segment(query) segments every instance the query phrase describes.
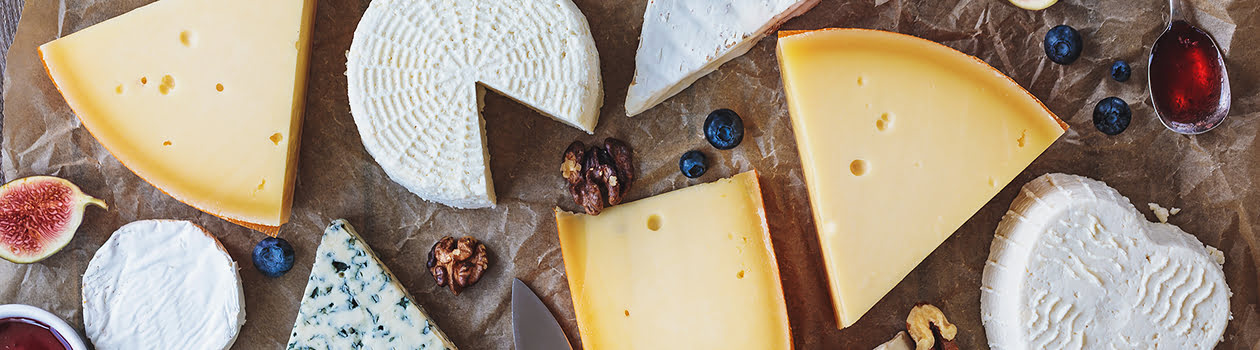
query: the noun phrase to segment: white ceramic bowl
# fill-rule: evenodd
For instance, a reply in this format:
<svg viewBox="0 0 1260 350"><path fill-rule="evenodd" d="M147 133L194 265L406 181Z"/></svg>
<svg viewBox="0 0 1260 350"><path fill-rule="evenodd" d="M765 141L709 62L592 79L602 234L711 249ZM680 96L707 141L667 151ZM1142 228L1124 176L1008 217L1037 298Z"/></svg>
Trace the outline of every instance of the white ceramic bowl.
<svg viewBox="0 0 1260 350"><path fill-rule="evenodd" d="M5 305L0 305L0 319L11 317L21 317L35 320L49 326L65 340L70 346L70 350L86 350L88 349L76 329L57 316L40 308L28 305L18 304L7 304Z"/></svg>

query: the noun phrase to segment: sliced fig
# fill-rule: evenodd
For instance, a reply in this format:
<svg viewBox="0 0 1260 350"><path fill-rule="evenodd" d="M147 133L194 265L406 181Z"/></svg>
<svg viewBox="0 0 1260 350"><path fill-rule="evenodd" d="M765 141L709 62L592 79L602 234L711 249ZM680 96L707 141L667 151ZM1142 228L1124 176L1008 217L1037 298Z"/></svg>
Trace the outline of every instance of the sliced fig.
<svg viewBox="0 0 1260 350"><path fill-rule="evenodd" d="M82 220L87 205L91 204L107 209L107 205L103 201L85 194L75 184L61 178L49 176L33 176L15 180L0 187L0 257L16 263L32 263L43 259L62 249L73 237Z"/></svg>

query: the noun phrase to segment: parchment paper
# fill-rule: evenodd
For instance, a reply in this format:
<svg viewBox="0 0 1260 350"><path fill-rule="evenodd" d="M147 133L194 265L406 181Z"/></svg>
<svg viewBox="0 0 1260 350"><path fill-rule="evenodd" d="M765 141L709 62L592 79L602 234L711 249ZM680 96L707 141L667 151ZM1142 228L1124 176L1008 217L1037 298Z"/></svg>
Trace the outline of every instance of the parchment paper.
<svg viewBox="0 0 1260 350"><path fill-rule="evenodd" d="M782 28L857 27L883 29L921 36L980 57L1028 88L1073 128L1004 189L853 327L837 331L774 52L773 36L673 98L639 116L626 119L623 105L646 0L576 0L590 22L601 57L606 98L595 137L559 124L497 94L487 94L485 110L493 175L500 201L496 209L459 210L425 202L389 180L362 147L347 104L344 54L368 0L319 0L309 76L308 95L293 216L279 233L297 248L295 268L281 278L265 278L251 265L250 250L265 236L199 212L161 193L123 167L84 130L47 78L34 50L37 45L138 7L149 0L28 0L6 74L2 156L4 180L40 173L67 177L111 205L109 212L91 208L76 237L65 250L35 265L0 264L0 301L45 307L81 328L80 277L95 250L122 224L142 218L190 219L215 233L242 267L248 315L236 349L276 349L287 342L321 231L332 219L346 217L454 341L463 349L511 349L510 280L516 276L527 282L551 308L576 347L580 345L551 210L557 205L575 211L558 171L559 156L570 141L619 137L634 146L641 178L628 197L636 199L754 169L759 171L797 349L869 349L904 328L904 316L916 301L938 304L960 328L959 344L966 348L987 348L978 308L980 277L996 225L1023 183L1047 172L1075 173L1107 181L1145 212L1148 201L1184 209L1170 220L1225 253L1233 317L1221 349L1260 349L1260 300L1257 265L1260 258L1260 169L1257 146L1260 80L1260 2L1239 0L1200 1L1196 17L1226 48L1235 98L1229 119L1220 128L1201 136L1180 136L1164 129L1154 116L1145 84L1148 47L1166 25L1165 0L1065 0L1044 11L1023 11L1002 0L828 0ZM425 252L442 235L472 235L485 241L492 251L492 267L481 282L457 297L436 286L423 268ZM743 145L731 151L716 151L705 143L700 130L704 115L720 107L740 112L748 129ZM1083 57L1068 67L1047 61L1041 44L1045 31L1060 23L1079 29L1086 42ZM1123 135L1108 137L1092 128L1093 104L1107 96L1120 96L1133 106L1133 123ZM677 171L677 157L689 149L702 149L714 163L700 180L687 180ZM1107 69L1117 58L1132 63L1134 78L1125 84L1110 80Z"/></svg>

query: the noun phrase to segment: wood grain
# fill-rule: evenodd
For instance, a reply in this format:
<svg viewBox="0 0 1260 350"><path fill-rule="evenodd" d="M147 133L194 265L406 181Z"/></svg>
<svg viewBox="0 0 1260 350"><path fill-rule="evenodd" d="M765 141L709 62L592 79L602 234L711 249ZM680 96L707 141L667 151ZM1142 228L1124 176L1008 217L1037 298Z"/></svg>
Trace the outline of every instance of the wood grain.
<svg viewBox="0 0 1260 350"><path fill-rule="evenodd" d="M9 48L14 36L20 16L21 10L24 4L24 0L0 0L0 73L6 68L6 56ZM4 87L3 74L0 74L0 94L2 94ZM3 110L3 101L0 99L0 110ZM0 121L3 121L3 113L0 113Z"/></svg>

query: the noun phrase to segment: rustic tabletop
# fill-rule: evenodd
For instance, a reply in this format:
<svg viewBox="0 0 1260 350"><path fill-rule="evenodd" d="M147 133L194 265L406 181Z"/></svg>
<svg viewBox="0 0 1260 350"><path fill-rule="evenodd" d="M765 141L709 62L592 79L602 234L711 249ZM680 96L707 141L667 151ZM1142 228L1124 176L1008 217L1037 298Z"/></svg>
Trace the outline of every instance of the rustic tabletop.
<svg viewBox="0 0 1260 350"><path fill-rule="evenodd" d="M25 0L0 0L0 71L3 71L5 67L5 58L17 27L19 16ZM4 92L3 77L0 75L0 92ZM3 110L3 101L0 99L0 110ZM0 112L0 121L3 121L3 114Z"/></svg>

